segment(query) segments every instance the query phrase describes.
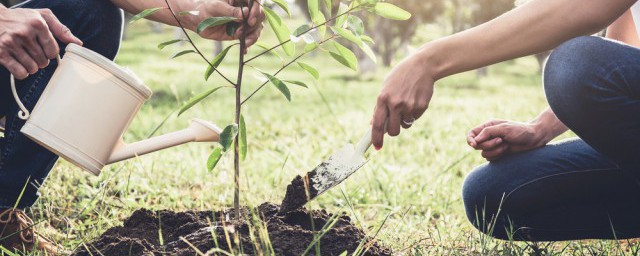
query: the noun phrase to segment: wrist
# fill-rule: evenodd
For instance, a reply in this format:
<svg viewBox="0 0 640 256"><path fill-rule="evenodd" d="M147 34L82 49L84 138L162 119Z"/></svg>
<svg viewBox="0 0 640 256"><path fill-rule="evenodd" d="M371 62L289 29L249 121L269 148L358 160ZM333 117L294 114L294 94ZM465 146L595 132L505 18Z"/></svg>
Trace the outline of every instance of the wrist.
<svg viewBox="0 0 640 256"><path fill-rule="evenodd" d="M203 5L202 1L173 1L173 4L176 6L174 11L181 23L184 28L195 32L198 25L202 20L202 15L204 15ZM180 15L181 12L196 12L191 14Z"/></svg>
<svg viewBox="0 0 640 256"><path fill-rule="evenodd" d="M443 53L447 51L444 49L446 45L440 40L436 40L426 44L420 48L418 52L415 56L417 59L419 67L426 72L432 78L434 82L439 80L447 76L444 72L449 64L446 57L443 56Z"/></svg>
<svg viewBox="0 0 640 256"><path fill-rule="evenodd" d="M538 145L541 145L539 146L545 145L549 142L555 137L551 131L546 123L541 121L542 120L534 120L530 122L530 124L533 130L534 135Z"/></svg>

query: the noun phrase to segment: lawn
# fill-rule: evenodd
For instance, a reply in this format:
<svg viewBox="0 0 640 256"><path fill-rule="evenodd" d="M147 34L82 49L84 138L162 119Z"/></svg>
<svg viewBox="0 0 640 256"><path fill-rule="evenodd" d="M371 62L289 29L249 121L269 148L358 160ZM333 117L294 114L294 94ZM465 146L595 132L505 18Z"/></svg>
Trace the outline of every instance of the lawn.
<svg viewBox="0 0 640 256"><path fill-rule="evenodd" d="M538 65L534 58L524 58L491 67L488 77L478 79L473 71L438 81L435 96L426 115L410 129L402 132L401 136L387 140L383 151L370 152L368 164L343 184L311 203L311 209L325 208L332 212L344 212L371 234L382 225L378 238L384 244L405 255L457 255L482 254L527 255L535 251L558 255L594 255L628 253L638 247L634 244L598 241L531 244L499 241L484 237L469 224L465 216L461 198L461 185L466 174L483 162L482 158L465 144L465 133L475 125L494 118L528 121L547 106L542 91ZM274 87L266 87L247 105L244 114L248 129L249 154L242 166L242 202L247 205L257 205L263 202L280 202L291 179L312 169L340 146L350 141L357 140L367 129L377 95L388 68L380 68L374 73L361 76L343 67L322 53L303 59L321 68L322 78L315 82L301 69L292 66L283 77L307 81L310 89L291 87L293 101L289 103ZM136 209L211 210L230 206L233 198L233 164L231 155L226 156L214 171L207 171L206 160L213 146L205 144L189 144L109 166L99 177L94 177L64 161L58 163L41 191L42 197L31 211L34 219L47 234L72 249L98 236L108 228L117 225ZM191 97L215 86L225 85L218 76L207 82L203 81L204 65L194 54L170 60L171 55L186 47L171 46L160 52L155 45L173 37L173 30L167 29L161 34L152 33L142 22L130 29L128 40L123 42L117 62L138 74L155 93L152 99L144 106L125 137L128 142L146 138L159 123ZM185 127L190 118L209 119L223 128L233 121L233 89L223 89L180 117L172 115L158 133L165 133ZM276 69L280 62L274 55L258 60L251 65L267 70ZM237 59L229 58L221 66L222 72L232 76ZM243 95L248 94L258 83L250 71ZM211 52L211 43L197 41L207 52ZM253 49L248 55L255 55L259 50ZM265 38L266 43L275 41L271 38ZM228 56L237 56L233 49Z"/></svg>

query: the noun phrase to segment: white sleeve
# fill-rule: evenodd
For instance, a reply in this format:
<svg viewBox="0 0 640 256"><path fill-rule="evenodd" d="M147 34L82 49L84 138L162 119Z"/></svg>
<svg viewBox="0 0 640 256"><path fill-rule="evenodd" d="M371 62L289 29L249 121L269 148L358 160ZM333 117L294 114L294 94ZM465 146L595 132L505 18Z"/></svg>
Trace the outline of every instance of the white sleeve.
<svg viewBox="0 0 640 256"><path fill-rule="evenodd" d="M635 25L639 38L640 36L640 2L636 2L631 8L631 10Z"/></svg>

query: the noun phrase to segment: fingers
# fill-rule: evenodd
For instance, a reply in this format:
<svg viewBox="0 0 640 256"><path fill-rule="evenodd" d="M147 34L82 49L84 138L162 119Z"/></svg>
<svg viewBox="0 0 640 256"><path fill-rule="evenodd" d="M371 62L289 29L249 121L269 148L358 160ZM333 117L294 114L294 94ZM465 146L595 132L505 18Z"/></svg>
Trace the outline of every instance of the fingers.
<svg viewBox="0 0 640 256"><path fill-rule="evenodd" d="M507 144L503 144L490 151L483 151L481 155L486 159L489 161L493 161L497 160L505 155L509 151L509 147Z"/></svg>
<svg viewBox="0 0 640 256"><path fill-rule="evenodd" d="M47 25L52 34L62 42L65 43L72 43L82 45L82 41L72 34L69 28L68 28L58 20L52 12L48 9L42 9L37 11L39 11L46 22Z"/></svg>
<svg viewBox="0 0 640 256"><path fill-rule="evenodd" d="M25 48L18 47L14 48L14 52L12 52L12 55L28 73L29 74L35 74L39 69L38 65L34 59L23 49Z"/></svg>
<svg viewBox="0 0 640 256"><path fill-rule="evenodd" d="M508 127L502 125L498 125L496 126L492 126L484 128L474 139L477 143L482 143L493 138L499 137L503 137L507 132L508 134Z"/></svg>
<svg viewBox="0 0 640 256"><path fill-rule="evenodd" d="M17 61L9 54L5 52L1 52L3 53L0 53L0 64L6 68L10 73L14 75L16 79L21 80L27 78L29 74L27 70Z"/></svg>
<svg viewBox="0 0 640 256"><path fill-rule="evenodd" d="M499 137L498 138L494 138L492 139L479 144L476 149L484 150L485 151L489 151L493 150L502 145L503 141L503 139Z"/></svg>
<svg viewBox="0 0 640 256"><path fill-rule="evenodd" d="M385 125L387 121L388 114L388 110L384 100L379 99L375 110L374 117L372 123L372 143L377 151L383 147L383 143L385 131Z"/></svg>
<svg viewBox="0 0 640 256"><path fill-rule="evenodd" d="M389 113L388 134L394 137L399 135L401 130L400 130L402 119L402 110L397 105L396 107L392 107L389 112Z"/></svg>

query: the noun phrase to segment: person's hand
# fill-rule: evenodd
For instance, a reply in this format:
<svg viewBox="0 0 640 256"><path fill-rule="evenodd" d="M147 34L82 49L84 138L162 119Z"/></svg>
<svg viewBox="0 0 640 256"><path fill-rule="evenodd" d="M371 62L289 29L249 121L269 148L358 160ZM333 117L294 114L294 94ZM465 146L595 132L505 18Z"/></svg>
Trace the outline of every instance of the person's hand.
<svg viewBox="0 0 640 256"><path fill-rule="evenodd" d="M428 107L434 91L434 84L435 80L430 73L430 69L423 64L418 57L415 55L406 59L394 68L385 80L383 88L378 98L372 122L372 143L377 150L382 149L385 131L391 136L396 136L400 134L401 127L407 129L419 118L421 117Z"/></svg>
<svg viewBox="0 0 640 256"><path fill-rule="evenodd" d="M548 141L544 135L536 125L528 123L513 122L502 120L493 120L478 126L470 131L467 136L467 143L476 150L482 151L481 155L489 161L493 161L510 154L530 150L544 146Z"/></svg>
<svg viewBox="0 0 640 256"><path fill-rule="evenodd" d="M69 29L59 21L49 9L10 9L0 6L0 65L4 66L11 73L18 79L24 79L30 74L34 74L41 68L48 66L50 59L54 59L59 53L59 47L55 38L59 39L62 43L74 43L82 46L82 41L73 35Z"/></svg>
<svg viewBox="0 0 640 256"><path fill-rule="evenodd" d="M246 30L246 42L247 48L256 43L261 33L263 26L262 22L264 21L265 15L259 1L253 0L251 11L247 7L239 8L241 1L245 7L249 4L247 0L205 0L207 1L201 1L195 9L200 13L195 17L199 17L193 23L194 28L207 17L235 17L240 24L234 35L230 36L227 34L226 25L228 24L208 28L200 33L201 37L214 40L233 40L238 39ZM242 24L246 17L249 27L246 27Z"/></svg>

